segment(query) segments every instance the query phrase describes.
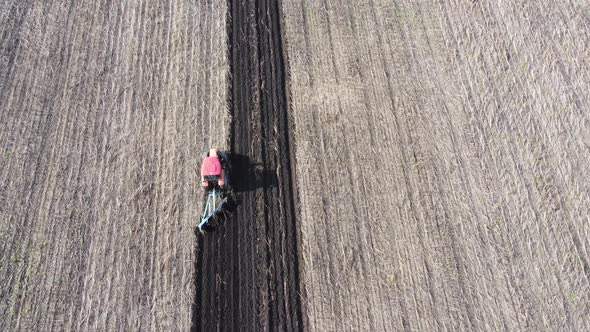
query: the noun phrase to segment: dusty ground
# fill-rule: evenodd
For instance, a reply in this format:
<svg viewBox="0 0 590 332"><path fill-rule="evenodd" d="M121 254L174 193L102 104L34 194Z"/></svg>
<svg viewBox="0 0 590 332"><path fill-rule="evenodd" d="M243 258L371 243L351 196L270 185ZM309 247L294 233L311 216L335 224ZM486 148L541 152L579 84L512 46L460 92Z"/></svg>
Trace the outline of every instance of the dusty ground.
<svg viewBox="0 0 590 332"><path fill-rule="evenodd" d="M176 1L170 4L154 1L119 2L103 1L1 1L0 9L0 331L52 329L99 330L187 330L191 324L191 308L194 292L194 258L195 240L192 231L201 208L200 191L197 187L197 156L209 146L225 146L229 127L227 109L226 7L223 2Z"/></svg>
<svg viewBox="0 0 590 332"><path fill-rule="evenodd" d="M317 2L283 1L291 76L292 105L296 129L298 186L300 191L303 256L303 282L311 331L375 330L590 330L590 218L590 117L587 111L590 106L590 27L588 3L581 1L442 1L326 0Z"/></svg>

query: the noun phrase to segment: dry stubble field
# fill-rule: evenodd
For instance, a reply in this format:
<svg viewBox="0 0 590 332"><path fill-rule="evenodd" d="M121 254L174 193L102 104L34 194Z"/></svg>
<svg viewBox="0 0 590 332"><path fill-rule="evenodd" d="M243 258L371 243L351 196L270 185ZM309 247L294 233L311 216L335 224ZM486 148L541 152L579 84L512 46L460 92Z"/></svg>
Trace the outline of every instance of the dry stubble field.
<svg viewBox="0 0 590 332"><path fill-rule="evenodd" d="M369 330L590 330L590 210L590 98L590 33L589 4L585 1L442 1L329 0L310 2L285 0L283 6L291 76L291 101L296 128L295 135L303 249L302 276L310 330L324 331Z"/></svg>
<svg viewBox="0 0 590 332"><path fill-rule="evenodd" d="M332 1L305 2L286 0L282 6L290 69L291 101L294 122L303 252L302 273L307 328L314 330L546 329L589 330L589 143L589 7L583 1ZM0 330L60 329L95 330L132 329L185 330L190 326L194 284L194 222L200 206L194 157L208 146L225 146L229 127L226 117L227 67L225 37L226 7L216 2L175 2L165 5L143 1L124 3L100 1L66 2L5 1L0 8ZM219 122L222 130L210 131Z"/></svg>
<svg viewBox="0 0 590 332"><path fill-rule="evenodd" d="M0 330L62 329L111 331L116 330L187 330L191 324L191 308L194 292L194 237L192 231L201 208L196 157L210 146L225 147L228 127L226 116L227 72L225 3L182 1L168 3L153 1L1 1L0 9Z"/></svg>

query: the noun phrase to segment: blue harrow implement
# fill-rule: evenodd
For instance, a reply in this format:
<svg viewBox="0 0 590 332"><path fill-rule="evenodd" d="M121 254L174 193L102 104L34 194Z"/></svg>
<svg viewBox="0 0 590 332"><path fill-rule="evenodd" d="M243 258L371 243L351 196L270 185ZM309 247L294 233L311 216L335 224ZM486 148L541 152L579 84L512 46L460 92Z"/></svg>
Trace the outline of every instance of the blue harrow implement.
<svg viewBox="0 0 590 332"><path fill-rule="evenodd" d="M228 197L222 198L220 192L216 189L212 189L208 194L207 201L198 227L201 232L203 232L203 227L214 224L224 216L225 210L224 210L228 202Z"/></svg>

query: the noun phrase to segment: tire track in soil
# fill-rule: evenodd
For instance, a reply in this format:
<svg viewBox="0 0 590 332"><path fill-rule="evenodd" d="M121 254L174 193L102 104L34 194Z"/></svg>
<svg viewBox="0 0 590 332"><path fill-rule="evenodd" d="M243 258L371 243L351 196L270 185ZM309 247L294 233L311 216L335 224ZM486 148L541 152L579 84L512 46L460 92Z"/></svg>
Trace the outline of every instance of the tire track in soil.
<svg viewBox="0 0 590 332"><path fill-rule="evenodd" d="M305 326L300 292L299 259L300 252L296 205L297 200L294 177L294 153L286 84L285 58L283 52L280 2L269 0L253 0L245 1L229 0L228 30L231 92L229 104L232 120L229 144L232 155L246 157L232 160L232 182L239 204L232 216L214 232L198 239L195 267L196 272L195 299L192 314L192 331L227 330L271 330L302 331Z"/></svg>

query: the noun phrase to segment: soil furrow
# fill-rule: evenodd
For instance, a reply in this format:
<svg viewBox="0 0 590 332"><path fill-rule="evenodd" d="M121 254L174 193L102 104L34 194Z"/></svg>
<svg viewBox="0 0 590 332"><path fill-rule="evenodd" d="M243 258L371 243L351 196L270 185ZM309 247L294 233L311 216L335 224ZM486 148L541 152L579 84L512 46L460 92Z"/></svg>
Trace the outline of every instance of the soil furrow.
<svg viewBox="0 0 590 332"><path fill-rule="evenodd" d="M291 129L286 91L286 78L279 4L273 1L252 0L247 2L230 1L228 28L231 84L230 109L232 118L229 144L232 162L232 184L239 204L233 214L213 232L200 239L197 248L195 304L193 310L193 330L302 330L303 326L299 286L298 255L295 190L292 178L293 163Z"/></svg>

